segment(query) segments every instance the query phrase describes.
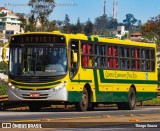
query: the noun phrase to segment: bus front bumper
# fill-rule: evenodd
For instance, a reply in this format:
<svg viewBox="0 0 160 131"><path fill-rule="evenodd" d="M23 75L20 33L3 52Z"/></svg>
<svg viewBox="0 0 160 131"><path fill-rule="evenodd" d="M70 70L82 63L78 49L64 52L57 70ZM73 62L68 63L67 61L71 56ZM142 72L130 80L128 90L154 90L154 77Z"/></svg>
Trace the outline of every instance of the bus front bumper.
<svg viewBox="0 0 160 131"><path fill-rule="evenodd" d="M65 87L58 90L53 89L55 88L39 90L33 91L35 90L20 89L15 87L14 89L10 87L8 87L8 100L11 101L67 101L68 99L68 92L66 88Z"/></svg>

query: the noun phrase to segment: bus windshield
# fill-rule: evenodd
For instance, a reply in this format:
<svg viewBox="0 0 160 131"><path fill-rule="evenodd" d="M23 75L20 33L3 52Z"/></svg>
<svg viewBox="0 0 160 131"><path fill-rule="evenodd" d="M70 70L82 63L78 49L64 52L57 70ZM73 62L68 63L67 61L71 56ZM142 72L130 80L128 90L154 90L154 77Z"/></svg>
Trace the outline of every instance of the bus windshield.
<svg viewBox="0 0 160 131"><path fill-rule="evenodd" d="M62 75L66 74L67 68L67 58L66 47L60 47L56 46L58 47L51 47L53 48L47 47L44 48L26 47L19 48L15 47L11 47L10 50L10 54L9 71L10 75L15 76L53 76Z"/></svg>

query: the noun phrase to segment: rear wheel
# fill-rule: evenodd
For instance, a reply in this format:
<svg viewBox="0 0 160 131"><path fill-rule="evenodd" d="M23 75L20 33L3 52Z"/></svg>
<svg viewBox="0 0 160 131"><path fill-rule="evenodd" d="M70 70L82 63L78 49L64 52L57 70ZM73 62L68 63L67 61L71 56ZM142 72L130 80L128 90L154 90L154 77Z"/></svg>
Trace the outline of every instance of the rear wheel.
<svg viewBox="0 0 160 131"><path fill-rule="evenodd" d="M75 106L77 111L86 111L88 107L89 103L89 99L88 92L86 88L84 88L82 94L82 98L80 102L76 103L76 105Z"/></svg>
<svg viewBox="0 0 160 131"><path fill-rule="evenodd" d="M135 89L131 87L128 95L128 103L126 103L126 109L129 110L133 110L135 108L136 102L136 94Z"/></svg>
<svg viewBox="0 0 160 131"><path fill-rule="evenodd" d="M135 89L131 87L128 94L128 102L117 103L117 106L119 110L133 110L135 108L136 102L136 94Z"/></svg>

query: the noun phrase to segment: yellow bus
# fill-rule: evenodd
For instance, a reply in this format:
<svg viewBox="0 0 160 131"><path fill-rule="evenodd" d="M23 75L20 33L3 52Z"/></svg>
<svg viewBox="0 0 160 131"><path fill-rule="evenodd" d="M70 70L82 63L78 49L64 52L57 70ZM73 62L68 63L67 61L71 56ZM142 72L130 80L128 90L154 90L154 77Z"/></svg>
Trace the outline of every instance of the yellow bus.
<svg viewBox="0 0 160 131"><path fill-rule="evenodd" d="M81 111L91 110L100 103L107 104L116 103L119 110L131 110L135 108L136 102L152 99L157 97L158 81L157 71L156 48L156 44L135 42L128 40L121 40L114 38L101 38L97 36L86 36L83 34L66 34L56 31L54 32L39 32L19 34L11 36L8 46L10 50L8 63L9 67L9 80L8 95L9 101L22 101L28 103L30 111L39 111L42 106L57 104L75 104L76 110Z"/></svg>

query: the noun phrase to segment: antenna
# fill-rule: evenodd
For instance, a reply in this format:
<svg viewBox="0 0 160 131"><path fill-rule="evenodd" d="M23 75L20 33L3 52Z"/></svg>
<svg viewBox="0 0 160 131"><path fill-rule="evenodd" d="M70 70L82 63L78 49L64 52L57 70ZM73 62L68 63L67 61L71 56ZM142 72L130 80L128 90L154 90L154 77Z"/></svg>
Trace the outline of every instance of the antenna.
<svg viewBox="0 0 160 131"><path fill-rule="evenodd" d="M118 13L118 0L113 0L113 19L117 19Z"/></svg>
<svg viewBox="0 0 160 131"><path fill-rule="evenodd" d="M106 0L104 0L104 15L106 15Z"/></svg>

